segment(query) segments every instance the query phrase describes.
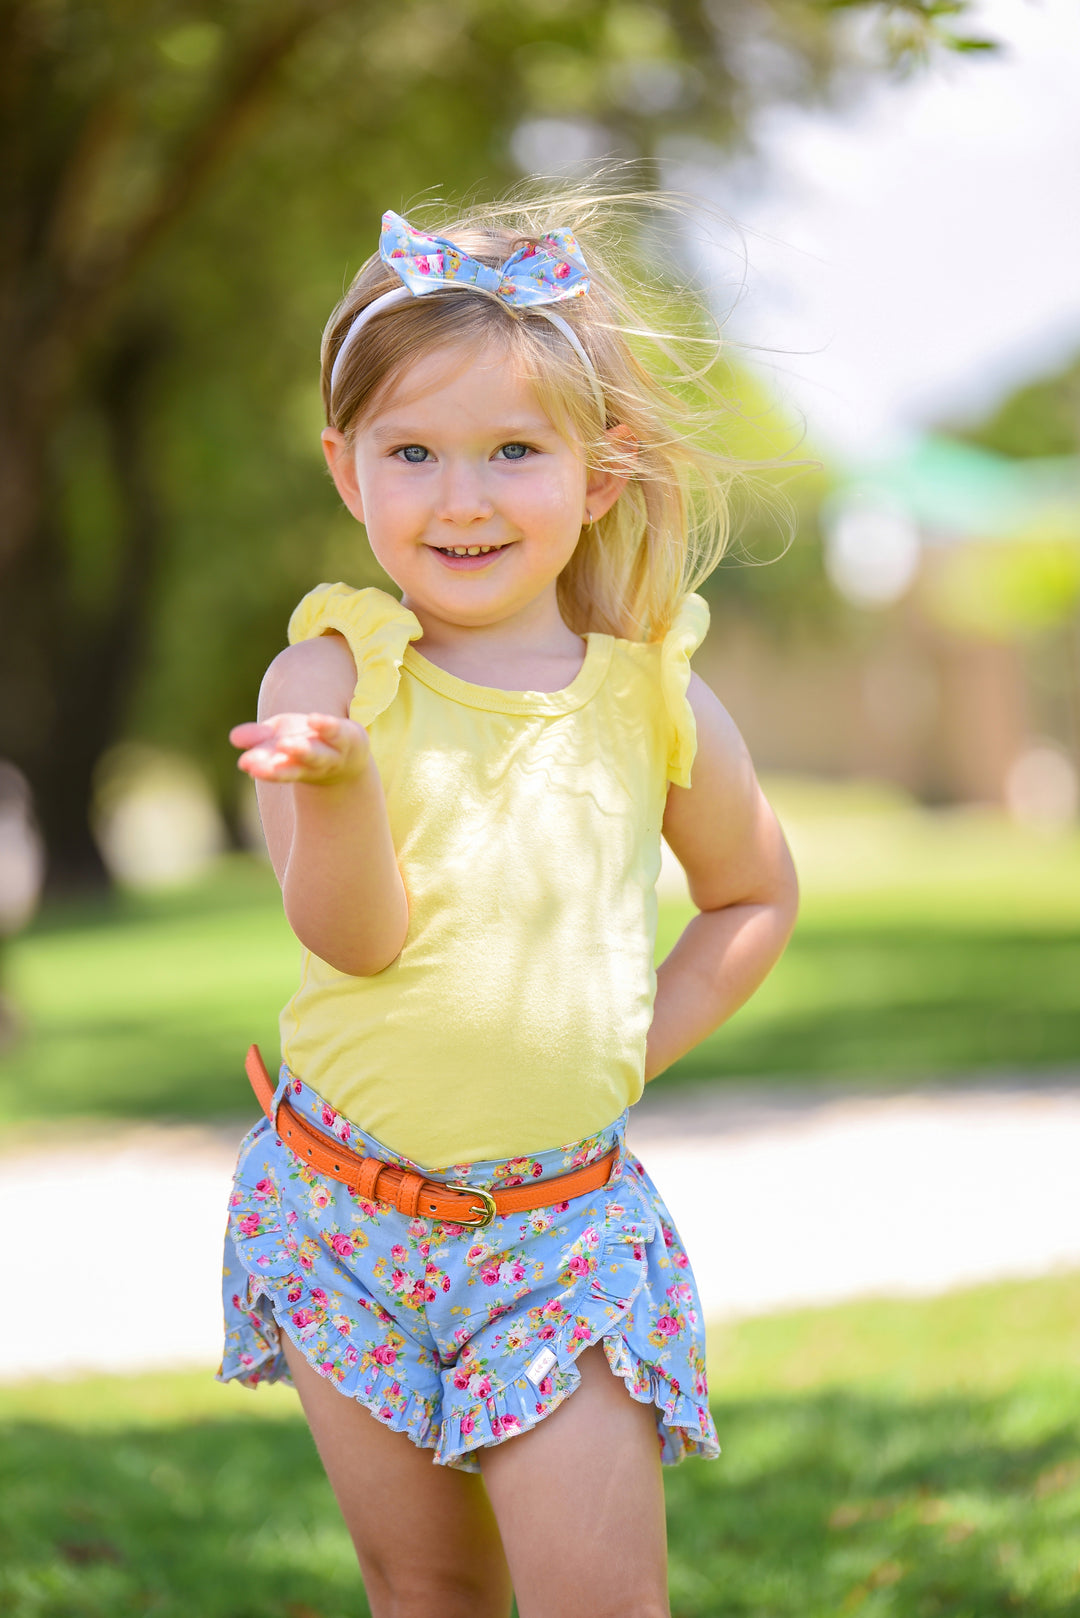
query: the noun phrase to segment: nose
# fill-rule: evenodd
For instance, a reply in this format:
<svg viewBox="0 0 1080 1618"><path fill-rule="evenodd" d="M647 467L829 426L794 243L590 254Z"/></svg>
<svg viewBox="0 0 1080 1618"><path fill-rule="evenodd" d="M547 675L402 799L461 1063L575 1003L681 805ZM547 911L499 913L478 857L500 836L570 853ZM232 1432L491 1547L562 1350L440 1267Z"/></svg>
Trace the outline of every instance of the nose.
<svg viewBox="0 0 1080 1618"><path fill-rule="evenodd" d="M443 466L436 511L439 520L457 527L466 527L488 520L493 515L494 507L480 469L464 460L446 462Z"/></svg>

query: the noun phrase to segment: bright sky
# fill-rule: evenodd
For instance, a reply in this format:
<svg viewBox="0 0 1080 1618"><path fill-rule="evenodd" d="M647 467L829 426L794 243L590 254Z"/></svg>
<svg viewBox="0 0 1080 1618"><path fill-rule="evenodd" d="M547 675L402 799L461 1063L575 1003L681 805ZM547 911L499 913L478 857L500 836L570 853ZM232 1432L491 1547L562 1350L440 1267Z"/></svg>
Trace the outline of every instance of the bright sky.
<svg viewBox="0 0 1080 1618"><path fill-rule="evenodd" d="M740 245L732 234L715 259L721 303L737 298L726 328L742 342L781 353L758 354L776 388L805 416L813 443L853 460L883 452L919 429L950 418L980 415L1013 388L1055 367L1080 349L1080 7L1075 0L984 0L966 27L1002 41L999 54L950 58L911 81L879 84L854 107L830 114L787 108L767 115L756 132L767 168L718 176L691 169L673 177L724 206L746 232ZM737 294L741 253L746 253L745 288Z"/></svg>

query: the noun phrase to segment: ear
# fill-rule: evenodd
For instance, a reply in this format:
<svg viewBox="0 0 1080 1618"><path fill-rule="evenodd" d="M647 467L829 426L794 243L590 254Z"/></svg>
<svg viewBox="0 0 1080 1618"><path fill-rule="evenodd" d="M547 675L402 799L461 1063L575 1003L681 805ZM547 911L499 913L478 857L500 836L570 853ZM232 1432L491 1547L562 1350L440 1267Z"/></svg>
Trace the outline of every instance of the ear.
<svg viewBox="0 0 1080 1618"><path fill-rule="evenodd" d="M364 523L362 500L358 481L354 454L340 430L326 426L321 435L322 448L332 477L341 499L358 522Z"/></svg>
<svg viewBox="0 0 1080 1618"><path fill-rule="evenodd" d="M639 443L627 424L620 423L606 430L605 435L618 452L615 465L605 468L589 468L586 486L586 505L593 520L603 516L613 506L632 476Z"/></svg>

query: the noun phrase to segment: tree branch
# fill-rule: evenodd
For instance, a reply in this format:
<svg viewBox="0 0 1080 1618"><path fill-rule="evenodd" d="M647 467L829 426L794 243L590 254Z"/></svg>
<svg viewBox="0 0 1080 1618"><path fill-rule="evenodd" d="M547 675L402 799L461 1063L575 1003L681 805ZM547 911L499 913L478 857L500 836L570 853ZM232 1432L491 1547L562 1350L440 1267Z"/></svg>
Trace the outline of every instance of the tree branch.
<svg viewBox="0 0 1080 1618"><path fill-rule="evenodd" d="M55 322L68 344L76 344L96 322L105 303L189 205L209 176L239 139L279 67L307 34L346 0L309 0L269 35L265 34L235 61L227 77L226 88L210 115L190 136L142 217L133 222L122 237L70 275Z"/></svg>

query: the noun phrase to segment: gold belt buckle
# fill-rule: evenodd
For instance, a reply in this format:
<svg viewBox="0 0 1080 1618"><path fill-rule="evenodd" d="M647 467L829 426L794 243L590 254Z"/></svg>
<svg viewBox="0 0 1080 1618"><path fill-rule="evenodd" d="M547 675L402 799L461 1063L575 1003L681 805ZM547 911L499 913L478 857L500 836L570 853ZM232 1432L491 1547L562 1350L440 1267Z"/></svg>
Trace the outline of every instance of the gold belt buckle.
<svg viewBox="0 0 1080 1618"><path fill-rule="evenodd" d="M480 1199L483 1204L483 1210L477 1219L460 1219L453 1221L468 1228L486 1228L499 1216L494 1196L488 1190L458 1183L447 1182L447 1189L453 1189L466 1193L472 1197Z"/></svg>

